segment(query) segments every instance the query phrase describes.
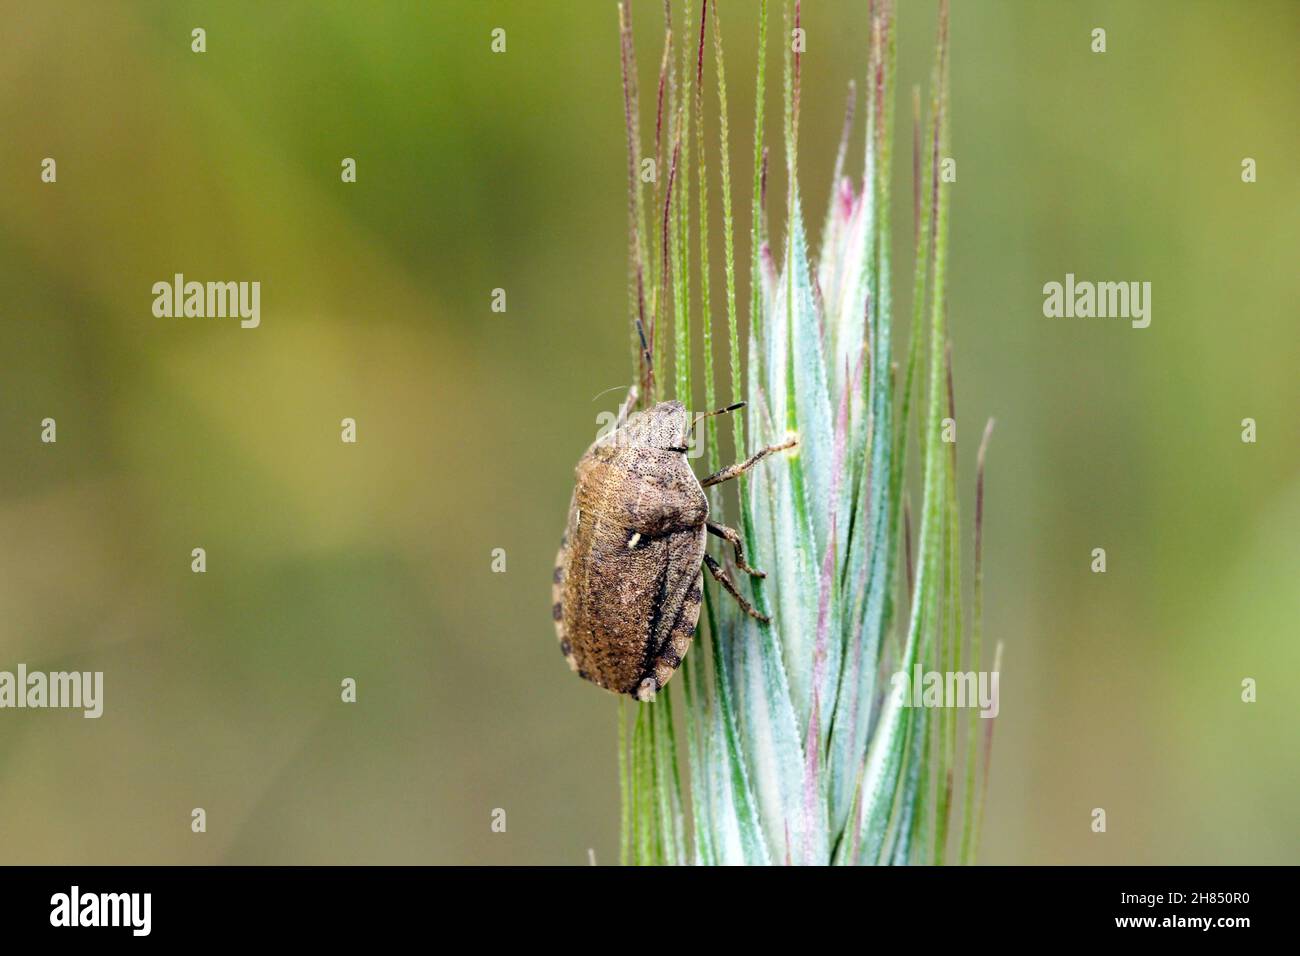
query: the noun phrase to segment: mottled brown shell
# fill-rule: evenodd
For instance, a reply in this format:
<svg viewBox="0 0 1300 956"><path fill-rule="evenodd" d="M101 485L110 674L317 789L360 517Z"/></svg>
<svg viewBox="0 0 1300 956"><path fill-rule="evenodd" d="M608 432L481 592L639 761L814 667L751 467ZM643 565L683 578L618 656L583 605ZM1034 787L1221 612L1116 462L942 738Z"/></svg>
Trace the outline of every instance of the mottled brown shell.
<svg viewBox="0 0 1300 956"><path fill-rule="evenodd" d="M699 617L708 502L684 454L689 417L681 402L667 402L635 417L591 446L577 464L575 488L554 574L553 615L561 649L570 665L580 676L610 690L648 700L671 678L689 647Z"/></svg>

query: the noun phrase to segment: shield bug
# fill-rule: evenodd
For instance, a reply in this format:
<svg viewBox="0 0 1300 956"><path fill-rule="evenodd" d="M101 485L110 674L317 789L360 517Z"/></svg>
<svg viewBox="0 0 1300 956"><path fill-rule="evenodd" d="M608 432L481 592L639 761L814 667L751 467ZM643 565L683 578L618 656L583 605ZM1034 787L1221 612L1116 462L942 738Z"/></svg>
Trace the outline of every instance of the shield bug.
<svg viewBox="0 0 1300 956"><path fill-rule="evenodd" d="M629 416L638 394L634 385L620 410L614 428L591 445L576 466L576 483L553 577L553 616L561 649L572 670L603 688L648 702L671 677L689 648L700 612L703 568L707 570L751 617L767 620L741 596L730 576L706 551L707 534L713 534L733 545L736 567L754 577L765 575L747 565L739 533L710 520L705 488L736 478L768 455L796 445L797 438L767 448L702 480L697 480L686 458L688 433L694 424L681 402L662 402L648 411ZM733 411L744 406L740 403L707 415Z"/></svg>

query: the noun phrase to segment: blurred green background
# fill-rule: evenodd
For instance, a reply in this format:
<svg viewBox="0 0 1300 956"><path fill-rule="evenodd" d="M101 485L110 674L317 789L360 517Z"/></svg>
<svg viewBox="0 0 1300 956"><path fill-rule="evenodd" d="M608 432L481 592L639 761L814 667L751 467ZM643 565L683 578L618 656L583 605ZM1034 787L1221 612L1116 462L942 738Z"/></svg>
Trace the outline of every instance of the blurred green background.
<svg viewBox="0 0 1300 956"><path fill-rule="evenodd" d="M96 722L69 711L0 711L0 863L579 863L616 860L615 702L565 668L550 623L550 575L577 458L618 396L596 394L626 382L624 147L615 2L82 2L4 3L0 59L0 668L104 670L105 715ZM952 33L954 157L951 296L962 479L970 516L975 436L996 416L986 492L987 638L1006 642L983 856L985 862L1300 863L1300 450L1297 446L1300 210L1300 6L1292 2L989 2L955 4ZM866 72L866 0L815 0L807 5L800 170L808 209L824 208L847 82ZM907 0L900 13L897 296L908 301L910 88L926 80L937 5ZM153 318L151 284L179 272L192 279L261 281L262 327L243 331L234 320ZM1041 285L1065 276L1153 283L1153 323L1043 318ZM741 233L747 229L756 3L723 2ZM638 51L646 95L659 60L661 4L636 0ZM1089 573L1091 548L1107 548L1109 573ZM341 418L357 419L358 444L339 442ZM208 833L190 833L190 808L207 809ZM191 548L207 548L208 573L190 573ZM39 443L44 417L58 419L58 444ZM340 183L341 158L357 159L358 183ZM358 680L358 703L339 702L342 678ZM1090 30L1107 29L1108 53L1090 53ZM1258 444L1240 442L1242 418L1258 420ZM1258 680L1258 703L1240 703L1242 678ZM1108 833L1090 832L1091 808L1107 809ZM58 160L57 185L38 178L45 156ZM507 53L489 51L492 28L507 29ZM207 29L207 53L190 52L192 28ZM1245 156L1258 160L1258 183L1240 181ZM507 833L490 832L492 809L507 810ZM507 573L491 573L492 549L506 549ZM496 287L507 289L507 313L489 310Z"/></svg>

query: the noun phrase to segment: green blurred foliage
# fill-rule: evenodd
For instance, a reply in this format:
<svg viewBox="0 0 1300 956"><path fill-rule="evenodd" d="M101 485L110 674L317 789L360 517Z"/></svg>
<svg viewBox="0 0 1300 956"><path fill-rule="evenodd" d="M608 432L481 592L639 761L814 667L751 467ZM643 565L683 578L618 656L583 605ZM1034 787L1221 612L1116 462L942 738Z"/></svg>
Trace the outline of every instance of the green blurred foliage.
<svg viewBox="0 0 1300 956"><path fill-rule="evenodd" d="M615 702L565 669L548 618L550 575L576 460L627 374L625 165L614 2L91 2L7 3L0 69L0 666L105 671L105 714L0 711L0 862L557 862L614 861L616 849ZM973 488L974 440L988 415L999 419L987 474L987 639L1006 646L983 858L989 862L1296 862L1300 752L1297 388L1300 219L1299 7L1292 3L991 1L954 6L952 310L962 481ZM807 3L800 170L808 209L824 205L848 79L864 80L865 0ZM150 285L178 271L193 279L261 280L262 324L152 317ZM1041 286L1065 276L1153 282L1153 324L1043 318ZM746 181L752 114L753 4L723 3L737 183ZM900 88L925 80L935 9L909 0L900 12ZM660 4L636 2L639 64L647 106L659 59ZM897 159L898 262L908 262L910 163L904 147ZM1259 680L1259 703L1239 703L1241 678ZM1107 548L1108 574L1088 572L1091 548ZM358 420L358 444L339 442L340 418ZM58 444L38 442L43 417L58 419ZM1106 807L1110 832L1091 834L1089 811ZM1259 421L1259 443L1241 444L1240 419ZM344 676L358 679L358 704L338 701ZM342 157L358 159L358 183L339 182ZM44 156L57 158L58 184L38 180ZM189 832L194 806L207 808L208 834ZM1108 53L1089 52L1094 26L1108 29ZM208 549L207 574L189 572L194 546ZM1242 157L1258 160L1259 182L1240 182ZM206 28L208 53L189 52L194 26ZM489 831L494 807L507 809L507 834ZM495 26L507 29L507 53L488 49ZM507 289L508 312L489 311L495 287ZM508 572L490 573L496 547L507 549Z"/></svg>

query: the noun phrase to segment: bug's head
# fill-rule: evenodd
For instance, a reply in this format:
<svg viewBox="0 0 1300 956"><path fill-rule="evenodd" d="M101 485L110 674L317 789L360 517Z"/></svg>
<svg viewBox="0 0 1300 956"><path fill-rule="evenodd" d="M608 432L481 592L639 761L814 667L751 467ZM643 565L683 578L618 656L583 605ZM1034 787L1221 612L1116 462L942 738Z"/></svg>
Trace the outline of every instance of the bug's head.
<svg viewBox="0 0 1300 956"><path fill-rule="evenodd" d="M634 416L625 427L627 433L624 440L637 447L685 452L688 446L690 426L690 417L684 405L678 401L669 401L657 404L652 408Z"/></svg>

